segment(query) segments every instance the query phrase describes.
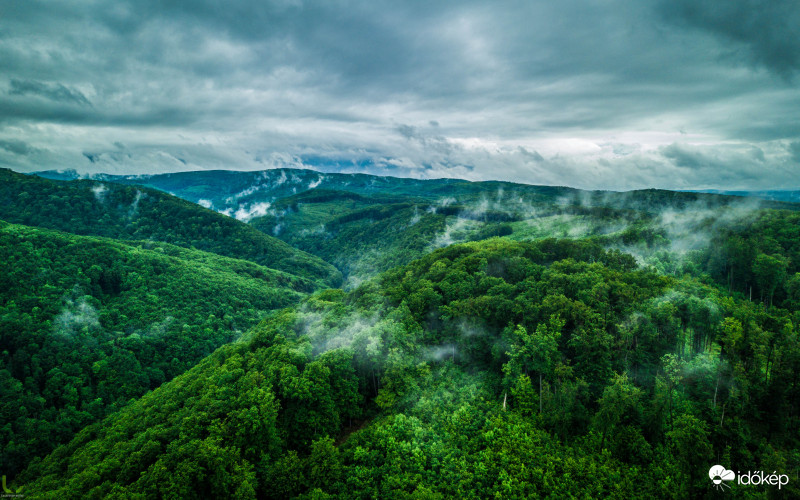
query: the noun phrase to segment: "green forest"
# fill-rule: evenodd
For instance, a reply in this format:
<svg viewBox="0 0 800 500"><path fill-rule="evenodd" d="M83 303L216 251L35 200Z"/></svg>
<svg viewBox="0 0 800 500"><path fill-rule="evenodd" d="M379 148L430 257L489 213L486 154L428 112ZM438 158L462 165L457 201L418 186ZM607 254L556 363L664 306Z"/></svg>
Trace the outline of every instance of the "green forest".
<svg viewBox="0 0 800 500"><path fill-rule="evenodd" d="M528 498L799 498L800 487L800 205L724 195L653 190L617 193L508 183L404 179L277 169L263 172L204 172L134 177L58 180L0 170L0 437L0 465L10 491L32 498L60 499L241 498L365 499ZM781 485L714 484L708 470L718 464L737 472L760 471L787 477Z"/></svg>

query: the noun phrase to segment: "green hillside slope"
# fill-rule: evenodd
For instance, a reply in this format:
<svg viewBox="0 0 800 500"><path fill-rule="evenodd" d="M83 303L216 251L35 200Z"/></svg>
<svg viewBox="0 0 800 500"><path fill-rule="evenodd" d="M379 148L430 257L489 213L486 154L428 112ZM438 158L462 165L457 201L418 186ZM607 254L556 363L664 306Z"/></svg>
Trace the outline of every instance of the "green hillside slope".
<svg viewBox="0 0 800 500"><path fill-rule="evenodd" d="M349 287L394 266L404 264L434 249L454 243L504 236L519 240L533 240L551 237L568 238L599 237L609 245L629 248L632 241L647 240L649 248L630 249L644 261L658 250L659 242L674 250L672 240L679 239L685 250L697 250L708 245L708 238L737 217L748 218L759 209L778 208L797 211L799 204L770 202L711 194L650 189L629 192L585 191L563 187L526 185L507 182L472 182L455 179L405 179L357 174L324 173L298 169L275 169L258 172L211 171L139 176L104 176L114 182L143 184L170 192L246 221L266 233L334 264L346 276ZM692 237L679 236L679 232L700 235L692 242Z"/></svg>
<svg viewBox="0 0 800 500"><path fill-rule="evenodd" d="M1 399L0 408L0 467L8 476L28 464L33 457L42 456L69 439L78 430L186 370L222 344L235 340L267 311L297 302L304 294L315 289L314 282L249 262L161 243L145 242L122 242L0 222L0 352Z"/></svg>
<svg viewBox="0 0 800 500"><path fill-rule="evenodd" d="M712 491L707 474L708 463L747 464L751 469L797 473L800 387L794 382L800 366L800 348L789 311L731 298L689 277L669 278L638 268L632 257L588 241L548 240L532 243L494 239L446 247L348 292L329 290L308 299L300 308L279 312L256 327L245 341L223 347L193 369L79 434L74 440L16 478L14 485L43 498L97 497L114 498L172 497L177 498L533 498L698 498ZM798 484L789 483L781 493L796 496Z"/></svg>
<svg viewBox="0 0 800 500"><path fill-rule="evenodd" d="M521 195L532 202L552 204L579 202L583 205L658 211L666 206L679 208L699 202L711 206L722 206L743 201L740 197L714 194L650 189L625 192L603 191L589 191L559 186L539 186L500 181L473 182L460 179L418 179L346 173L325 173L307 169L278 168L252 172L219 170L184 172L164 174L124 176L99 174L98 179L117 183L141 185L161 190L196 203L203 202L220 211L227 210L232 216L240 209L244 215L249 212L258 204L270 203L283 198L308 191L323 190L343 191L368 196L382 195L397 198L415 198L433 202L452 197L463 203L497 198L498 193ZM794 204L775 201L765 201L765 206L773 208L790 208ZM74 178L76 174L60 175L53 172L40 172L39 175L60 178Z"/></svg>
<svg viewBox="0 0 800 500"><path fill-rule="evenodd" d="M54 181L15 173L5 169L0 169L0 219L15 223L61 230L83 235L103 236L122 239L162 241L185 247L208 251L231 257L250 260L261 265L318 281L321 286L337 286L341 279L339 272L321 259L293 248L281 241L256 230L238 221L167 194L150 189L93 181Z"/></svg>
<svg viewBox="0 0 800 500"><path fill-rule="evenodd" d="M351 285L396 265L405 264L437 248L451 244L502 236L521 241L549 238L592 238L609 248L619 248L635 255L640 262L650 264L667 273L682 273L688 260L717 278L726 258L723 243L733 231L749 241L746 246L768 255L780 254L787 258L792 274L796 255L797 236L790 228L795 227L799 205L782 204L795 210L774 210L755 200L652 190L627 193L587 193L575 197L547 198L522 186L518 191L508 189L481 193L459 191L435 201L419 197L394 197L315 189L275 201L266 215L249 220L251 225L331 262L345 274ZM750 262L736 264L738 289L761 288L750 271ZM716 253L713 258L693 254L709 251ZM760 228L768 222L772 228L765 235ZM495 183L472 183L473 187L487 186ZM736 258L748 260L757 255L742 255ZM776 294L783 295L779 286Z"/></svg>

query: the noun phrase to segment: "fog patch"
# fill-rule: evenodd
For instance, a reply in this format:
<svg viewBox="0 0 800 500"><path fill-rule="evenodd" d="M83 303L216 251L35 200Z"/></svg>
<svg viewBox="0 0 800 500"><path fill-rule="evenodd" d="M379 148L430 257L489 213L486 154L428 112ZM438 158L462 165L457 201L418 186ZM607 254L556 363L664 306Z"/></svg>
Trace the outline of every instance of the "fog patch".
<svg viewBox="0 0 800 500"><path fill-rule="evenodd" d="M320 224L312 229L304 229L298 232L300 237L312 236L316 236L329 237L331 236L329 232L327 232L324 224Z"/></svg>
<svg viewBox="0 0 800 500"><path fill-rule="evenodd" d="M248 196L264 188L264 186L256 184L249 187L233 195L226 198L225 203L230 205L241 198Z"/></svg>
<svg viewBox="0 0 800 500"><path fill-rule="evenodd" d="M436 236L428 247L428 251L430 251L451 245L465 240L467 230L474 228L476 222L471 220L459 217L455 217L453 221L447 223L444 231Z"/></svg>
<svg viewBox="0 0 800 500"><path fill-rule="evenodd" d="M244 205L240 205L238 210L233 215L235 219L245 222L247 222L254 218L263 216L267 214L272 203L266 202L259 202L248 206ZM231 208L226 211L230 212Z"/></svg>
<svg viewBox="0 0 800 500"><path fill-rule="evenodd" d="M440 362L449 359L453 359L453 361L458 353L457 345L453 344L444 344L442 345L423 348L420 356L424 361L435 362Z"/></svg>
<svg viewBox="0 0 800 500"><path fill-rule="evenodd" d="M136 194L132 203L131 204L127 214L128 219L131 219L136 216L138 210L139 202L146 196L144 193L137 189Z"/></svg>
<svg viewBox="0 0 800 500"><path fill-rule="evenodd" d="M414 214L406 226L406 228L409 228L415 225L421 220L421 216L420 214L417 206L414 206Z"/></svg>
<svg viewBox="0 0 800 500"><path fill-rule="evenodd" d="M67 299L64 307L60 313L56 316L53 323L55 328L56 333L68 336L72 336L85 328L90 328L92 329L100 327L98 312L89 302L86 296L82 296L76 300Z"/></svg>
<svg viewBox="0 0 800 500"><path fill-rule="evenodd" d="M106 195L109 190L105 185L101 184L97 184L91 188L95 198L101 204L105 202Z"/></svg>
<svg viewBox="0 0 800 500"><path fill-rule="evenodd" d="M308 190L313 189L317 187L323 182L324 178L324 176L320 176L316 181L313 181L308 184Z"/></svg>
<svg viewBox="0 0 800 500"><path fill-rule="evenodd" d="M150 325L142 334L142 336L147 337L160 337L164 336L167 332L170 326L174 323L175 319L171 316L167 316L160 322L155 323Z"/></svg>
<svg viewBox="0 0 800 500"><path fill-rule="evenodd" d="M705 204L699 202L680 210L668 209L661 212L655 219L655 224L666 232L670 240L670 251L681 253L708 247L713 236L722 229L738 224L748 223L754 220L761 205L761 201L751 198L722 207L710 208Z"/></svg>
<svg viewBox="0 0 800 500"><path fill-rule="evenodd" d="M591 231L592 228L590 224L584 222L580 222L570 226L568 230L566 235L571 238L579 238L588 235Z"/></svg>
<svg viewBox="0 0 800 500"><path fill-rule="evenodd" d="M482 337L488 335L486 329L472 321L465 318L461 318L456 324L456 326L462 338L469 338Z"/></svg>
<svg viewBox="0 0 800 500"><path fill-rule="evenodd" d="M383 345L381 331L375 328L380 319L377 315L369 316L357 313L333 320L325 310L321 312L313 310L306 304L300 308L295 327L298 334L306 336L317 354L340 348L351 348L364 351L368 354L378 355Z"/></svg>

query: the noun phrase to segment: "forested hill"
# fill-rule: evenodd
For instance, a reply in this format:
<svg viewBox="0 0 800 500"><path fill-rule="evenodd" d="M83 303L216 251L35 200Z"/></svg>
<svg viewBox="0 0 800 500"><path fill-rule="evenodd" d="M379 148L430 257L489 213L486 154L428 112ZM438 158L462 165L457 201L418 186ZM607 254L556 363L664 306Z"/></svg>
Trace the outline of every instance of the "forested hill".
<svg viewBox="0 0 800 500"><path fill-rule="evenodd" d="M611 207L599 198L592 203L577 197L546 202L512 191L496 191L477 198L461 194L435 201L384 195L366 195L318 188L274 201L267 214L250 220L249 224L298 248L315 254L336 266L348 277L348 287L395 266L405 264L437 248L456 243L501 236L516 240L535 240L552 237L576 239L590 238L609 248L617 248L636 256L640 264L653 266L666 274L703 271L735 291L773 294L780 302L786 297L783 282L800 270L800 215L797 211L766 209L760 202L733 197L712 197L713 204L701 196L692 195L673 200L665 191L643 191L621 208Z"/></svg>
<svg viewBox="0 0 800 500"><path fill-rule="evenodd" d="M767 209L778 208L797 211L799 204L760 201L731 196L649 189L629 192L586 191L562 187L522 185L509 182L472 182L456 179L417 180L356 174L337 174L295 169L276 169L257 172L212 171L136 176L100 176L118 183L140 183L172 193L244 221L263 232L333 264L347 278L347 288L392 267L410 262L437 248L454 243L504 236L521 241L551 237L570 238L600 238L610 246L627 249L660 269L681 272L674 260L665 263L662 255L653 260L655 253L662 251L700 251L709 247L709 241L733 222L746 223ZM737 278L738 287L750 287L749 263ZM774 246L763 250L766 255L776 254Z"/></svg>
<svg viewBox="0 0 800 500"><path fill-rule="evenodd" d="M496 198L498 193L523 197L527 203L550 205L557 204L579 204L586 206L657 212L669 207L680 208L699 203L709 206L721 206L742 201L737 197L695 192L686 192L650 189L624 192L604 191L588 191L566 187L532 185L498 181L473 182L460 179L416 179L364 174L326 173L306 169L277 168L261 171L197 171L150 175L133 175L129 176L98 174L95 178L124 184L135 184L154 188L196 203L201 203L240 218L249 219L254 214L263 213L263 204L308 191L319 190L343 191L368 196L382 195L395 199L435 201L452 199L463 203ZM61 174L52 171L36 173L50 178L77 179L77 173ZM762 207L796 209L796 204L765 201Z"/></svg>
<svg viewBox="0 0 800 500"><path fill-rule="evenodd" d="M185 371L221 345L234 340L270 310L295 303L316 286L311 281L245 261L156 242L122 242L0 222L0 353L0 399L0 469L10 477L30 463L35 456L43 457L56 446L69 440L75 432Z"/></svg>
<svg viewBox="0 0 800 500"><path fill-rule="evenodd" d="M445 179L425 180L358 174L323 173L312 170L288 168L277 168L261 171L233 171L227 170L182 172L165 174L128 176L99 174L96 179L128 184L136 184L155 188L192 201L207 200L219 209L237 206L239 201L267 200L280 198L315 189L341 190L363 194L383 193L404 196L436 197L439 191L453 185L468 186L470 182L457 179ZM57 179L71 180L79 178L76 173L59 174L55 172L37 172L36 175Z"/></svg>
<svg viewBox="0 0 800 500"><path fill-rule="evenodd" d="M800 202L800 189L752 190L716 190L710 189L708 190L699 190L694 192L701 192L746 197L753 197L768 200L791 202L796 203Z"/></svg>
<svg viewBox="0 0 800 500"><path fill-rule="evenodd" d="M710 464L746 464L749 469L797 474L798 466L800 345L795 328L797 313L731 297L688 276L673 279L637 267L633 257L586 241L548 240L533 243L493 239L443 248L346 293L335 289L317 293L300 307L278 312L251 331L245 341L222 347L196 367L103 421L85 428L74 440L17 476L14 486L36 497L171 498L708 498L715 494L707 473ZM796 480L779 491L788 498L800 495ZM754 498L767 498L765 487L748 490Z"/></svg>
<svg viewBox="0 0 800 500"><path fill-rule="evenodd" d="M249 260L264 266L283 271L316 281L322 286L338 286L341 280L340 272L317 257L298 250L275 238L233 219L157 190L96 181L78 180L69 182L48 180L40 177L18 174L6 169L0 169L0 220L16 223L62 230L77 234L102 236L122 239L162 241L185 247L213 252L221 255Z"/></svg>

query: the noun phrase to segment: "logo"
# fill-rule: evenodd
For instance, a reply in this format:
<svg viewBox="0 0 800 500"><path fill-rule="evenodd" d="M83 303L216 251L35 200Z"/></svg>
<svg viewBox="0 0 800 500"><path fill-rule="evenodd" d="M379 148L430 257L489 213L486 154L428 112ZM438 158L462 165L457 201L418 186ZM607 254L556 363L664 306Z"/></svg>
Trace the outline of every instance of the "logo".
<svg viewBox="0 0 800 500"><path fill-rule="evenodd" d="M724 481L733 481L736 476L732 470L728 470L724 467L720 465L714 465L709 470L708 475L717 490L724 490L724 488L730 489L729 485L724 483Z"/></svg>
<svg viewBox="0 0 800 500"><path fill-rule="evenodd" d="M4 493L3 498L12 497L22 497L21 493L23 488L19 487L16 491L12 491L11 489L7 487L7 480L5 474L2 477L2 488Z"/></svg>
<svg viewBox="0 0 800 500"><path fill-rule="evenodd" d="M730 485L724 483L735 480L736 484L746 486L760 486L765 485L778 486L778 490L789 483L789 476L784 474L778 474L774 471L770 474L760 471L748 471L744 472L738 471L735 473L721 465L714 465L709 470L708 474L715 488L719 490L730 489Z"/></svg>

